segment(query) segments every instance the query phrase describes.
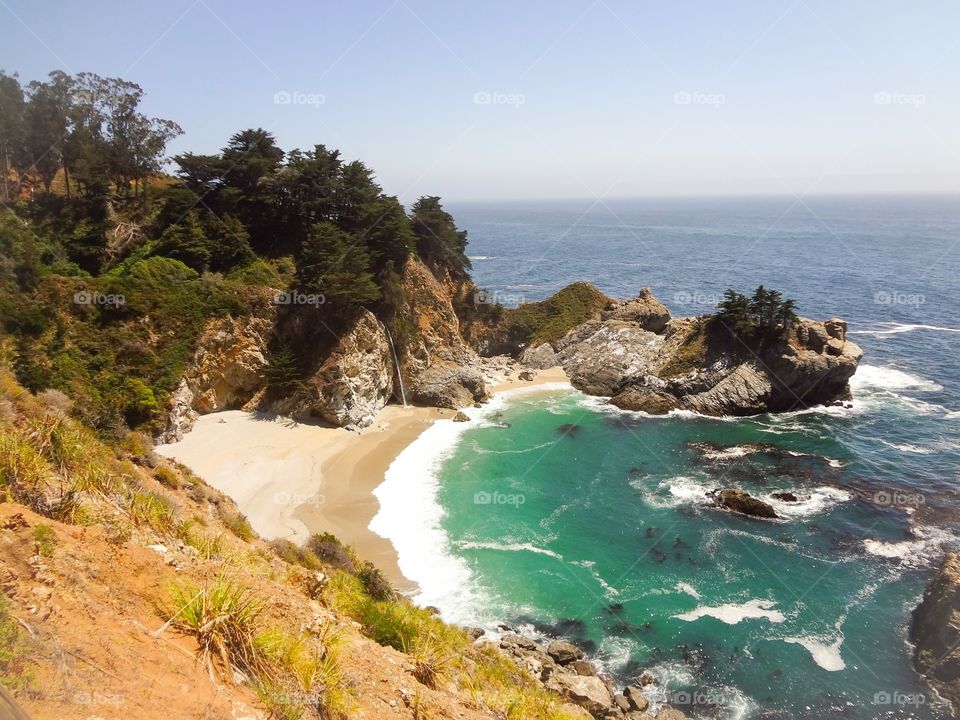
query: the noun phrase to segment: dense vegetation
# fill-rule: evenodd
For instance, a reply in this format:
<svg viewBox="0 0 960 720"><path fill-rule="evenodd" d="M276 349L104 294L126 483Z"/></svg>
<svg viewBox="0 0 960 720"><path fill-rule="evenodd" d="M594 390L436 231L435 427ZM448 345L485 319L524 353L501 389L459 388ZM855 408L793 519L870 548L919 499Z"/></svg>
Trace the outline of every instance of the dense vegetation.
<svg viewBox="0 0 960 720"><path fill-rule="evenodd" d="M0 215L0 322L10 340L3 347L20 381L33 390L56 387L76 398L79 417L99 430L119 435L126 426L156 430L201 330L212 317L246 312L264 303L280 303L278 325L287 335L276 339L270 375L273 388L293 387L308 360L296 351L302 346L317 355L359 308L368 307L389 323L403 303L400 276L408 257L420 257L438 277L465 278L469 269L465 237L436 197L423 197L407 212L396 197L385 194L367 166L323 145L284 152L266 130L250 129L235 133L217 154L182 153L165 162L166 144L183 131L173 121L147 117L138 110L144 90L129 81L83 73L73 76L58 71L23 86L17 77L0 72L0 196L5 206ZM304 327L322 335L299 343Z"/></svg>
<svg viewBox="0 0 960 720"><path fill-rule="evenodd" d="M724 295L724 300L719 303L717 312L713 315L712 323L721 327L729 333L749 344L764 340L783 338L797 320L795 300L784 299L781 292L767 289L762 285L757 288L752 296L748 297L732 289L728 289Z"/></svg>
<svg viewBox="0 0 960 720"><path fill-rule="evenodd" d="M507 308L491 303L477 303L474 298L462 298L458 312L465 322L466 332L473 336L474 343L486 347L488 353L516 354L526 347L532 347L544 342L554 342L560 339L570 330L588 320L599 317L601 310L612 300L587 282L576 282L562 289L546 300L519 304L516 308Z"/></svg>

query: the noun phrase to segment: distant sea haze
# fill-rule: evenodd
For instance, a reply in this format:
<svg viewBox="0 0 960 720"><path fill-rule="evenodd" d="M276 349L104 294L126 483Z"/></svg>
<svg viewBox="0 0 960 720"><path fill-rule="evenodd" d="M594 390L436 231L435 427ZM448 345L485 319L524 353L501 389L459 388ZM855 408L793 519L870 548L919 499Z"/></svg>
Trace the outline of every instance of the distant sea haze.
<svg viewBox="0 0 960 720"><path fill-rule="evenodd" d="M472 424L437 423L395 461L379 491L382 509L371 527L395 541L404 573L421 584L420 602L437 606L448 620L495 629L500 621L545 637L561 633L583 647L619 681L647 671L661 680L651 702L670 701L693 718L947 717L912 668L905 625L944 549L957 546L956 499L960 461L960 255L960 200L938 197L729 200L615 201L589 208L590 202L450 206L460 226L468 230L474 278L490 297L515 304L545 298L568 283L585 279L615 297L629 297L646 285L677 315L707 313L728 286L745 292L763 284L796 299L801 314L818 319L841 316L866 356L853 381L854 405L740 419L705 418L685 411L658 418L619 410L561 385L501 397L482 409L468 409ZM720 486L739 486L775 505L783 521L759 521L722 513L710 507L705 492ZM778 490L794 493L796 503L776 498Z"/></svg>

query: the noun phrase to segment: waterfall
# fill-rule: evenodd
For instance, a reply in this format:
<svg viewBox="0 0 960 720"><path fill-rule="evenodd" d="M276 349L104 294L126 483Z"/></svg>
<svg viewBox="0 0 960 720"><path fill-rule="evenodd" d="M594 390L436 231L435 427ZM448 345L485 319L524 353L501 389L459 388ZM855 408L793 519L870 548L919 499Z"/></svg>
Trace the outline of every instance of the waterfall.
<svg viewBox="0 0 960 720"><path fill-rule="evenodd" d="M398 358L392 336L389 330L384 325L384 329L388 337L394 357L398 381L400 386L401 396L404 407L407 407L401 371Z"/></svg>

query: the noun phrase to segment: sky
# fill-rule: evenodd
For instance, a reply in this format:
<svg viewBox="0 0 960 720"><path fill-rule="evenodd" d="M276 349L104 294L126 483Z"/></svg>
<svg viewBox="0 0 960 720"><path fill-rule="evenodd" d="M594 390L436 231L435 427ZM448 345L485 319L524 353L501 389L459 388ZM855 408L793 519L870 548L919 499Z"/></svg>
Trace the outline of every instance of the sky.
<svg viewBox="0 0 960 720"><path fill-rule="evenodd" d="M960 6L955 0L685 0L678 2L627 0L387 0L256 2L221 0L106 1L0 0L0 69L19 73L22 82L42 78L53 69L123 77L143 86L145 112L177 121L186 132L169 147L170 152L216 152L234 132L253 126L269 130L285 150L322 143L371 166L385 190L408 203L425 194L457 201L772 194L802 196L835 193L954 193L960 190Z"/></svg>

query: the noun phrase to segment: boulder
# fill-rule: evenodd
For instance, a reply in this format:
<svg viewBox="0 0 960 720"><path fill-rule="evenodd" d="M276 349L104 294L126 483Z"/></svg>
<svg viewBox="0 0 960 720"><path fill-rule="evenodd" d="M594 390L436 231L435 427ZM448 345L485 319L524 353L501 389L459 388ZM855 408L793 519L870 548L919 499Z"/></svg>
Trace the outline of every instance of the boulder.
<svg viewBox="0 0 960 720"><path fill-rule="evenodd" d="M845 342L847 330L847 322L838 318L832 318L827 320L823 323L825 331L831 337Z"/></svg>
<svg viewBox="0 0 960 720"><path fill-rule="evenodd" d="M542 343L535 346L526 348L519 356L520 363L528 367L536 369L546 369L560 364L556 351L550 343Z"/></svg>
<svg viewBox="0 0 960 720"><path fill-rule="evenodd" d="M438 365L424 370L410 389L413 399L419 403L437 407L452 408L465 407L483 399L487 396L483 374L474 366L465 366Z"/></svg>
<svg viewBox="0 0 960 720"><path fill-rule="evenodd" d="M633 322L642 328L654 333L662 333L666 328L671 316L668 309L654 297L651 288L645 286L635 298L629 300L612 302L601 314L601 320L620 320Z"/></svg>
<svg viewBox="0 0 960 720"><path fill-rule="evenodd" d="M745 491L733 488L726 488L710 492L716 506L753 517L769 519L775 519L779 517L774 508L769 504L752 496Z"/></svg>
<svg viewBox="0 0 960 720"><path fill-rule="evenodd" d="M550 642L547 648L547 654L555 661L562 666L583 658L583 652L574 645L568 642L559 640L555 640Z"/></svg>
<svg viewBox="0 0 960 720"><path fill-rule="evenodd" d="M536 372L529 370L521 370L518 375L519 380L524 381L533 381L536 377Z"/></svg>
<svg viewBox="0 0 960 720"><path fill-rule="evenodd" d="M469 416L462 411L458 411L453 418L453 422L469 422L470 420Z"/></svg>
<svg viewBox="0 0 960 720"><path fill-rule="evenodd" d="M545 685L547 689L555 692L565 699L583 708L595 717L601 717L613 708L613 698L605 683L597 676L583 676L567 671L560 671L553 674Z"/></svg>
<svg viewBox="0 0 960 720"><path fill-rule="evenodd" d="M536 642L530 638L516 633L509 633L504 635L500 639L500 643L501 647L508 649L512 647L516 647L527 650L537 650L538 646Z"/></svg>
<svg viewBox="0 0 960 720"><path fill-rule="evenodd" d="M629 704L631 710L641 712L646 711L649 705L649 701L638 687L629 686L624 689L623 693Z"/></svg>
<svg viewBox="0 0 960 720"><path fill-rule="evenodd" d="M575 660L568 666L579 675L588 676L593 676L597 675L597 668L594 663L586 660Z"/></svg>
<svg viewBox="0 0 960 720"><path fill-rule="evenodd" d="M947 553L938 572L928 585L921 602L913 612L910 629L910 638L914 646L914 664L918 671L925 676L938 693L952 704L955 711L960 710L960 557L953 553Z"/></svg>
<svg viewBox="0 0 960 720"><path fill-rule="evenodd" d="M778 491L772 493L771 496L776 499L786 502L798 502L799 499L797 495L792 492L786 491Z"/></svg>

